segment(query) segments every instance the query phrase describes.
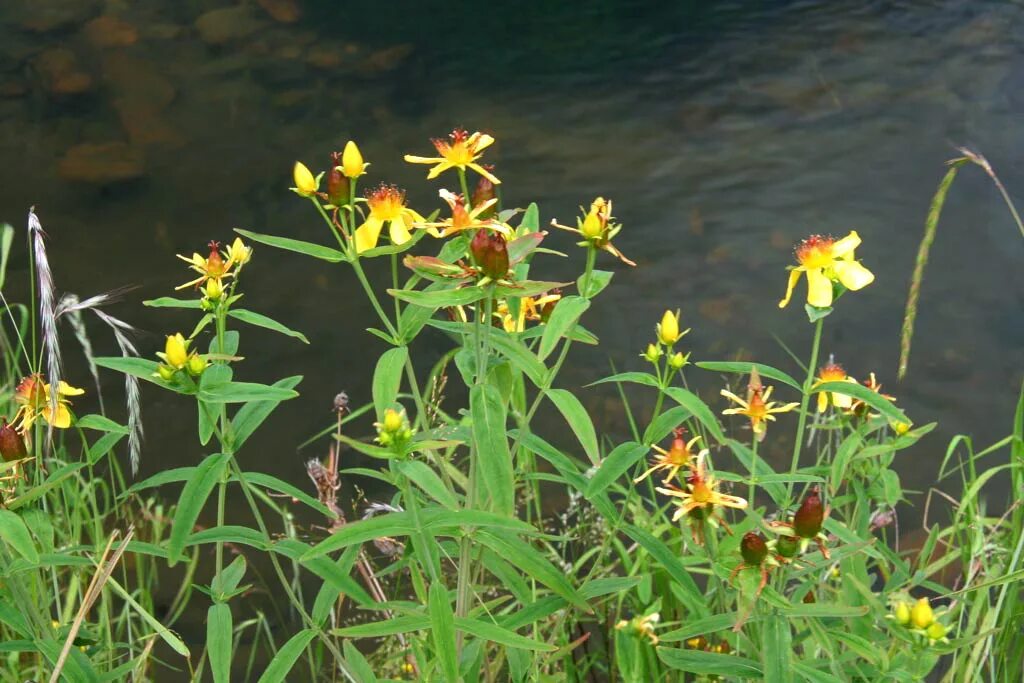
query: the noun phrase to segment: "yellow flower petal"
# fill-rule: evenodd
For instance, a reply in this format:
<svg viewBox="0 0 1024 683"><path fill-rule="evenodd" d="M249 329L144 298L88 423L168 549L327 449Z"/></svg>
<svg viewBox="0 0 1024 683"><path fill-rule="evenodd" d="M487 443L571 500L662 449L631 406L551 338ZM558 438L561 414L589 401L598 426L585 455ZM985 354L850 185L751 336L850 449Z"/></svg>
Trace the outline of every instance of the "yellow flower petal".
<svg viewBox="0 0 1024 683"><path fill-rule="evenodd" d="M467 165L492 183L496 185L501 183L500 179L499 179L480 165L476 163L471 163Z"/></svg>
<svg viewBox="0 0 1024 683"><path fill-rule="evenodd" d="M389 234L392 244L399 245L403 244L411 239L411 235L403 219L399 219L397 220L391 220L389 227Z"/></svg>
<svg viewBox="0 0 1024 683"><path fill-rule="evenodd" d="M45 421L52 425L55 428L65 429L71 426L71 416L67 407L63 404L58 404L55 418L50 406L43 408L41 413Z"/></svg>
<svg viewBox="0 0 1024 683"><path fill-rule="evenodd" d="M798 281L803 270L802 268L795 268L790 271L788 280L786 293L783 299L778 304L779 308L783 308L788 305L792 295L792 293Z"/></svg>
<svg viewBox="0 0 1024 683"><path fill-rule="evenodd" d="M819 392L817 399L817 411L821 413L825 412L828 406L828 396L827 392Z"/></svg>
<svg viewBox="0 0 1024 683"><path fill-rule="evenodd" d="M856 291L870 284L874 279L874 274L857 261L847 260L838 261L833 264L833 270L841 283L849 290Z"/></svg>
<svg viewBox="0 0 1024 683"><path fill-rule="evenodd" d="M807 303L818 308L826 308L831 306L833 298L833 286L831 280L825 276L821 269L810 269L806 271L808 283L808 294Z"/></svg>
<svg viewBox="0 0 1024 683"><path fill-rule="evenodd" d="M428 173L427 179L433 179L440 175L443 172L455 166L446 160L439 163L433 168Z"/></svg>
<svg viewBox="0 0 1024 683"><path fill-rule="evenodd" d="M83 395L86 391L83 389L74 387L61 380L58 385L58 394L66 396L72 396Z"/></svg>
<svg viewBox="0 0 1024 683"><path fill-rule="evenodd" d="M851 231L847 236L835 242L832 247L832 256L835 258L840 258L848 255L852 256L853 252L861 243L861 239L856 231Z"/></svg>
<svg viewBox="0 0 1024 683"><path fill-rule="evenodd" d="M354 236L357 253L361 253L375 247L378 241L380 232L383 226L383 222L379 219L370 216L356 231Z"/></svg>
<svg viewBox="0 0 1024 683"><path fill-rule="evenodd" d="M404 160L409 163L428 164L437 164L446 161L441 157L430 158L412 155L404 155Z"/></svg>

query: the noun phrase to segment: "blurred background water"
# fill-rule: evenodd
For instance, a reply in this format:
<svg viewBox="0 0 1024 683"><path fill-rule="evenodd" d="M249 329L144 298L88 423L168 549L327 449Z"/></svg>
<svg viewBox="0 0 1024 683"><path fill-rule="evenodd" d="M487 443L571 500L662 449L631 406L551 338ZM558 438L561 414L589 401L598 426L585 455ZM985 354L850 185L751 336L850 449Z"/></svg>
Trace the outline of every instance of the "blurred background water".
<svg viewBox="0 0 1024 683"><path fill-rule="evenodd" d="M965 431L983 446L1008 433L1024 361L1024 243L991 184L977 169L966 169L953 187L927 271L909 378L895 383L899 331L909 278L927 207L955 144L985 152L1014 197L1024 186L1024 7L1018 2L951 0L920 2L447 3L273 0L5 0L0 10L0 218L22 227L28 207L34 204L46 229L58 287L83 296L127 285L137 286L114 311L139 327L146 355L159 349L166 333L190 330L195 318L182 312L146 309L138 301L163 295L188 278L173 254L200 250L210 239L229 240L234 227L331 243L318 216L288 190L295 158L320 171L349 138L357 140L371 166L368 182L390 181L409 188L411 204L425 214L440 204L435 192L454 178L424 182L424 167L402 163L402 153L427 154L433 138L458 126L489 131L499 140L486 159L497 164L508 206L538 201L543 220L572 221L578 206L598 195L611 196L624 229L616 244L639 265L632 270L604 258L600 266L617 271L614 284L590 311L587 324L603 340L600 349L576 349L561 384L578 391L603 431L624 437L624 415L613 392L579 387L609 372L609 358L621 369L636 368L662 310L681 307L694 360L731 359L740 352L799 374L773 336L806 356L811 330L799 305L778 311L793 242L812 232L863 235L860 257L878 276L873 286L843 301L826 323L823 349L859 378L873 370L917 424L938 420L941 427L900 458L905 486L926 491L951 435ZM375 319L349 270L260 246L245 274L246 305L308 334L310 346L257 329L245 329L238 376L266 382L301 372L301 397L284 405L241 456L244 464L305 486L304 459L323 454L324 444L297 453L296 444L332 421L331 399L345 389L356 404L368 401L373 362L383 343L363 331ZM146 441L142 476L201 458L190 402L144 386ZM540 261L533 272L550 280L570 277L582 267L582 255L563 234L548 240L572 259ZM448 347L443 337L427 332L417 361L428 366ZM787 429L762 452L782 463ZM99 353L117 353L104 329L92 328ZM723 383L703 372L698 384L710 400ZM12 263L14 289L28 266L20 250ZM371 265L373 281L385 287L387 263ZM83 363L72 367L77 386L91 385ZM122 383L108 372L105 387L113 400Z"/></svg>

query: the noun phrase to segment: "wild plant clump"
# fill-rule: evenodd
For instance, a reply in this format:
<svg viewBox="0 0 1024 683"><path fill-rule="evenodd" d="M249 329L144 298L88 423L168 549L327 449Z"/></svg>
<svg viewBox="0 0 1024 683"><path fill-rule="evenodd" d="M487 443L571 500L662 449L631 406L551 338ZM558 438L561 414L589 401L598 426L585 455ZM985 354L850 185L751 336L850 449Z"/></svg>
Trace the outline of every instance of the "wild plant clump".
<svg viewBox="0 0 1024 683"><path fill-rule="evenodd" d="M805 312L811 326L809 360L794 374L753 360L709 361L687 346L681 309L666 309L641 357L642 368L597 380L617 390L632 433L622 444L600 435L580 396L558 382L574 345L599 343L582 321L615 274L599 267L636 267L614 244L623 229L607 197L583 205L574 225L542 220L537 204L508 208L498 170L483 159L494 137L459 129L434 142L437 157L405 156L449 187L438 188L441 209L412 208L405 190L386 182L364 189L371 167L351 140L320 174L296 162L292 190L323 223L328 245L241 230L183 259L191 279L147 306L182 309L195 316L191 329L167 330L161 350L139 358L127 325L98 310L103 298L56 303L41 234L29 221L40 293L28 308L5 304L19 343L7 343L8 422L0 426L4 463L0 515L0 651L7 666L0 680L162 680L175 667L195 680L464 681L917 680L935 672L948 680L1005 679L1020 671L1024 644L1015 638L1024 516L1018 505L995 517L985 509L982 487L1004 469L1019 491L1024 447L1024 398L1011 436L976 454L962 438L933 466L937 479L960 473L964 488L947 526L933 525L919 553L900 552L895 513L909 499L892 465L936 425L915 426L872 372L855 372L821 356L822 329L847 295L869 296L875 276L854 254L868 249L856 231L839 238L812 234L798 244L779 308L786 308L806 279ZM371 396L337 395L323 458L301 462L312 488L244 468L239 455L281 402L299 398L300 375L259 382L246 380L241 334L250 325L306 341L303 334L247 306L243 274L278 256L255 243L349 268L377 316L369 332L391 346L375 360ZM118 441L129 435L133 468L140 452L139 380L195 403L202 460L127 486L113 454ZM91 309L112 328L122 356L94 358L81 322L72 325L92 367L119 370L129 381L128 426L102 415L75 417L72 402L85 392L61 380L57 326L62 316ZM545 264L567 256L545 225L570 234L584 256L576 281L543 280ZM413 360L413 347L428 326L446 336L451 346L425 375ZM205 610L205 636L188 640L174 630L183 613ZM152 597L161 579L185 570L172 604L159 609ZM171 483L183 485L173 508L141 495ZM697 372L720 384L719 397L707 401L690 388ZM763 443L793 444L785 468L762 457ZM979 472L977 460L1006 448L1011 460ZM377 292L366 270L390 269L391 287ZM338 495L367 488L375 496L349 508ZM266 614L249 598L259 592L272 595L277 614ZM541 414L569 428L545 435ZM226 501L237 491L245 508L230 510Z"/></svg>

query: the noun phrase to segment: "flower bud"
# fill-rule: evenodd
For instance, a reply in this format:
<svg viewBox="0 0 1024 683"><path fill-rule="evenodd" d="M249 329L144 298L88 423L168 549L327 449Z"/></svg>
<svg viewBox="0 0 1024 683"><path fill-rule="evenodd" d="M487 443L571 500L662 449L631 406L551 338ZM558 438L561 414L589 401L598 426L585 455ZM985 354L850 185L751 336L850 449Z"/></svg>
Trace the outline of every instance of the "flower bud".
<svg viewBox="0 0 1024 683"><path fill-rule="evenodd" d="M813 486L804 499L793 518L793 528L798 536L809 539L814 538L821 531L824 519L824 509L817 485Z"/></svg>
<svg viewBox="0 0 1024 683"><path fill-rule="evenodd" d="M603 226L599 217L596 211L592 209L586 216L580 229L580 232L586 239L595 240L601 237L603 230Z"/></svg>
<svg viewBox="0 0 1024 683"><path fill-rule="evenodd" d="M293 171L293 179L295 184L294 191L301 196L307 197L311 197L317 192L318 186L316 179L310 170L303 164L297 161L294 166Z"/></svg>
<svg viewBox="0 0 1024 683"><path fill-rule="evenodd" d="M351 140L347 142L342 155L342 169L343 173L347 178L352 179L357 178L365 173L365 165L362 155L355 142Z"/></svg>
<svg viewBox="0 0 1024 683"><path fill-rule="evenodd" d="M671 356L669 360L669 365L672 369L677 370L682 369L686 364L686 358L681 352L677 352Z"/></svg>
<svg viewBox="0 0 1024 683"><path fill-rule="evenodd" d="M900 601L895 607L893 611L893 615L897 623L904 625L908 624L910 622L911 614L910 608L905 601Z"/></svg>
<svg viewBox="0 0 1024 683"><path fill-rule="evenodd" d="M206 298L214 301L219 300L223 293L223 286L221 280L218 278L210 278L203 287L203 292Z"/></svg>
<svg viewBox="0 0 1024 683"><path fill-rule="evenodd" d="M472 195L472 207L478 207L496 197L495 190L493 183L488 179L481 176ZM493 205L478 215L479 220L485 220L493 216L495 212Z"/></svg>
<svg viewBox="0 0 1024 683"><path fill-rule="evenodd" d="M662 349L654 343L650 343L645 351L641 356L651 363L657 363L663 353Z"/></svg>
<svg viewBox="0 0 1024 683"><path fill-rule="evenodd" d="M172 380L175 374L175 369L169 366L161 363L158 367L158 376L163 380L168 382Z"/></svg>
<svg viewBox="0 0 1024 683"><path fill-rule="evenodd" d="M327 175L327 193L329 202L336 206L342 206L348 204L350 196L350 183L348 178L344 175L339 153L332 153L331 158L331 165Z"/></svg>
<svg viewBox="0 0 1024 683"><path fill-rule="evenodd" d="M748 532L743 537L740 544L740 550L745 564L752 567L756 567L761 565L769 552L764 538L760 533L754 532Z"/></svg>
<svg viewBox="0 0 1024 683"><path fill-rule="evenodd" d="M393 409L386 409L384 413L383 422L383 430L390 433L395 433L402 429L404 422L402 413Z"/></svg>
<svg viewBox="0 0 1024 683"><path fill-rule="evenodd" d="M800 546L800 540L794 536L781 535L778 539L776 546L776 550L781 557L788 558L793 558L798 554Z"/></svg>
<svg viewBox="0 0 1024 683"><path fill-rule="evenodd" d="M251 260L252 252L252 248L244 244L241 239L236 237L232 243L228 248L228 252L229 260L240 266L246 264Z"/></svg>
<svg viewBox="0 0 1024 683"><path fill-rule="evenodd" d="M660 322L657 326L657 332L659 341L666 346L671 346L681 337L679 328L678 313L674 313L670 310L666 310Z"/></svg>
<svg viewBox="0 0 1024 683"><path fill-rule="evenodd" d="M473 239L470 248L474 260L485 276L497 280L506 276L509 268L509 260L506 239L500 234L483 229L479 229Z"/></svg>
<svg viewBox="0 0 1024 683"><path fill-rule="evenodd" d="M174 369L180 369L184 367L188 360L188 356L187 349L188 343L179 332L174 335L168 336L166 341L164 354L166 362Z"/></svg>
<svg viewBox="0 0 1024 683"><path fill-rule="evenodd" d="M910 611L910 622L915 628L922 629L926 629L931 626L934 620L934 614L929 602L928 598L919 598Z"/></svg>
<svg viewBox="0 0 1024 683"><path fill-rule="evenodd" d="M189 358L187 366L188 372L195 377L201 375L208 365L207 359L196 353L193 353Z"/></svg>
<svg viewBox="0 0 1024 683"><path fill-rule="evenodd" d="M926 635L933 641L942 639L945 637L947 629L940 621L933 621L926 631Z"/></svg>
<svg viewBox="0 0 1024 683"><path fill-rule="evenodd" d="M3 418L3 422L0 426L0 457L6 461L13 461L22 459L27 457L27 450L23 438L14 427L8 424L6 418Z"/></svg>
<svg viewBox="0 0 1024 683"><path fill-rule="evenodd" d="M687 639L684 643L686 649L699 650L706 650L708 646L708 642L704 636L701 635L693 638Z"/></svg>

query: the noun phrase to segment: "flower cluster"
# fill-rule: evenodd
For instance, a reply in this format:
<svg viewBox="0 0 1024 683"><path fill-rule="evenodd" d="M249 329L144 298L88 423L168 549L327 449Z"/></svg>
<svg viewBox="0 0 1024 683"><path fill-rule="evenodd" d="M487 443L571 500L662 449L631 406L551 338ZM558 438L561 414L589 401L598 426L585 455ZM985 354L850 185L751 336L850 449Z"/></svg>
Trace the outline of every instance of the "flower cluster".
<svg viewBox="0 0 1024 683"><path fill-rule="evenodd" d="M188 350L192 340L186 339L180 332L166 337L164 351L156 354L162 361L158 366L156 376L165 381L173 381L179 372L185 372L194 377L201 375L208 365L208 361L194 350Z"/></svg>
<svg viewBox="0 0 1024 683"><path fill-rule="evenodd" d="M894 621L901 626L908 628L911 632L933 644L937 642L948 643L947 634L948 630L945 624L938 620L927 598L922 597L911 603L901 598L895 598L892 611L888 618Z"/></svg>
<svg viewBox="0 0 1024 683"><path fill-rule="evenodd" d="M200 276L174 288L179 290L194 286L202 292L204 308L208 309L224 295L227 280L237 277L244 265L250 261L252 254L252 249L244 244L240 238L236 238L226 249L222 250L219 242L213 241L208 243L209 252L206 258L196 251L190 258L179 254L177 257L189 264L189 268Z"/></svg>
<svg viewBox="0 0 1024 683"><path fill-rule="evenodd" d="M374 423L377 433L376 441L383 446L392 448L398 451L412 439L414 432L409 424L405 411L389 408L384 411L381 421Z"/></svg>

